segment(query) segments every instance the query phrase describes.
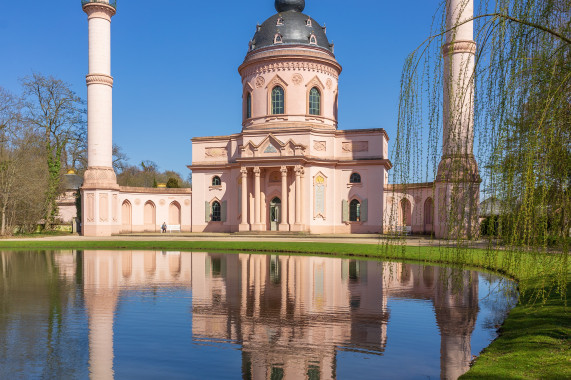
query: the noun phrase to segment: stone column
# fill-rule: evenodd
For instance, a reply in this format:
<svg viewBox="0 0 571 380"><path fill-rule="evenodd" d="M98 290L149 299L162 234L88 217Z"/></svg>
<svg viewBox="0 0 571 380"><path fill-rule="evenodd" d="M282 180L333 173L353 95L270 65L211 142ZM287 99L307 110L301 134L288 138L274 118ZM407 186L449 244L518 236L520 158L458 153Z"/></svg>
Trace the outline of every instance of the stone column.
<svg viewBox="0 0 571 380"><path fill-rule="evenodd" d="M252 226L252 230L260 231L262 226L261 225L261 190L260 181L261 171L259 167L254 167L254 170L253 170L255 178L254 185L254 225Z"/></svg>
<svg viewBox="0 0 571 380"><path fill-rule="evenodd" d="M281 231L289 231L288 214L288 185L287 181L288 171L287 166L281 166L281 202L282 200L281 207L281 219L279 229Z"/></svg>
<svg viewBox="0 0 571 380"><path fill-rule="evenodd" d="M242 167L240 171L242 183L241 184L241 222L239 226L239 231L241 232L245 231L249 231L250 228L248 222L248 185L247 181L248 177L248 170L246 167Z"/></svg>
<svg viewBox="0 0 571 380"><path fill-rule="evenodd" d="M89 35L89 73L86 77L88 104L87 102L88 120L88 168L84 175L84 182L82 188L82 204L83 210L82 233L86 236L108 236L119 231L120 227L119 223L117 198L119 189L112 165L112 95L113 79L111 75L111 18L116 12L115 7L105 0L93 0L84 3L83 8L88 17Z"/></svg>
<svg viewBox="0 0 571 380"><path fill-rule="evenodd" d="M443 61L443 153L436 178L435 221L435 235L440 238L470 238L477 234L478 226L478 209L480 176L473 152L474 124L474 79L476 44L473 40L473 21L465 22L473 18L473 0L446 0L446 44L442 47Z"/></svg>
<svg viewBox="0 0 571 380"><path fill-rule="evenodd" d="M301 189L301 181L302 167L298 165L294 168L295 172L295 224L292 228L292 231L301 231L301 196L302 198Z"/></svg>

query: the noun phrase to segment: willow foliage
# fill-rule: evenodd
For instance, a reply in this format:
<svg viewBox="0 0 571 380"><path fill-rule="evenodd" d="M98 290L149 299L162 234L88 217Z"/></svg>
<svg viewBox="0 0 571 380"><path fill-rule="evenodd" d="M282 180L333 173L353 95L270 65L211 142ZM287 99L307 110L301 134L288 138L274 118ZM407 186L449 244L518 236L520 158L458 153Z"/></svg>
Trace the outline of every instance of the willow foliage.
<svg viewBox="0 0 571 380"><path fill-rule="evenodd" d="M514 253L503 257L520 266L517 251L534 251L536 260L552 260L552 251L557 252L558 287L564 294L571 227L571 0L482 0L475 3L474 34L477 47L475 73L474 151L482 177L481 199L491 198L490 214L481 227L482 237L487 239L491 260L497 247ZM433 21L430 37L410 55L405 63L402 76L398 131L392 158L395 165L393 182L402 184L431 181L435 178L442 153L443 117L442 113L443 63L441 48L445 43L445 22L446 0L442 1ZM533 264L526 263L527 270L533 270Z"/></svg>

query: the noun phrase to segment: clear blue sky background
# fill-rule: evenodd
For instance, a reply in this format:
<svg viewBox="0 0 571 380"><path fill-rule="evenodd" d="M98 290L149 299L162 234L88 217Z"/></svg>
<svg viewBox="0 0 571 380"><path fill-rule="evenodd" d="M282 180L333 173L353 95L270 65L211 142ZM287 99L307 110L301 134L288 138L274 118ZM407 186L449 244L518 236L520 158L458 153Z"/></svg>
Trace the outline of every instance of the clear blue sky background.
<svg viewBox="0 0 571 380"><path fill-rule="evenodd" d="M241 83L237 68L242 62L257 25L275 13L274 0L220 0L216 1L150 0L118 0L118 14L112 18L112 74L115 78L114 93L114 142L121 146L133 164L146 160L154 160L161 169L176 170L186 177L189 172L186 166L191 163L191 138L197 136L222 135L241 132ZM335 53L344 70L340 78L339 129L385 128L393 143L395 138L401 71L406 56L427 37L439 0L380 1L376 0L306 0L305 12L327 27L328 38L335 43ZM85 76L87 72L87 19L82 10L80 0L61 0L51 1L29 0L25 1L3 1L0 13L0 86L14 92L20 92L19 78L37 72L54 76L68 82L79 95L86 99Z"/></svg>

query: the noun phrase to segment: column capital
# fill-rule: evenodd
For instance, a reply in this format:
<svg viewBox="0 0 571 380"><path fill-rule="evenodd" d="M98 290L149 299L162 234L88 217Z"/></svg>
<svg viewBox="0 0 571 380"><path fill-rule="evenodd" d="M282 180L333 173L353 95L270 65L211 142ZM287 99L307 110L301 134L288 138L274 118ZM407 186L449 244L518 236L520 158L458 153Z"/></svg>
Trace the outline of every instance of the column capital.
<svg viewBox="0 0 571 380"><path fill-rule="evenodd" d="M241 176L246 176L248 173L248 168L246 167L241 167L240 172L243 175Z"/></svg>
<svg viewBox="0 0 571 380"><path fill-rule="evenodd" d="M282 175L283 176L287 176L288 170L287 166L281 166L280 171Z"/></svg>
<svg viewBox="0 0 571 380"><path fill-rule="evenodd" d="M258 166L254 167L253 171L256 176L259 177L261 172L261 171L260 167L256 167Z"/></svg>
<svg viewBox="0 0 571 380"><path fill-rule="evenodd" d="M296 175L300 175L304 174L304 170L303 166L299 165L296 165L294 169L296 174Z"/></svg>

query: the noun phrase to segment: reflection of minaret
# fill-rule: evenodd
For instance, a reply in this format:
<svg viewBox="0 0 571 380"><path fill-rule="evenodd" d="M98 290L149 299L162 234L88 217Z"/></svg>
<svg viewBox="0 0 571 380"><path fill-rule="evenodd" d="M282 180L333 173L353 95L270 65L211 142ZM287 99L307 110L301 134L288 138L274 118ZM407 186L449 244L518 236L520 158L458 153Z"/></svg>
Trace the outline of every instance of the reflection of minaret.
<svg viewBox="0 0 571 380"><path fill-rule="evenodd" d="M469 370L469 366L471 359L471 346L470 341L475 325L479 309L478 304L478 276L477 272L462 271L457 269L439 268L440 278L436 279L434 304L437 322L441 333L441 379L456 379Z"/></svg>
<svg viewBox="0 0 571 380"><path fill-rule="evenodd" d="M90 373L91 379L112 379L114 375L113 366L114 350L114 334L113 329L114 317L121 290L143 287L153 284L188 287L191 282L191 253L143 251L131 252L105 251L84 251L83 256L83 269L84 295L89 321Z"/></svg>
<svg viewBox="0 0 571 380"><path fill-rule="evenodd" d="M89 330L89 355L90 379L114 379L113 362L114 355L113 344L113 325L118 296L118 282L121 278L117 273L121 268L121 256L113 252L84 252L84 294L88 316Z"/></svg>

